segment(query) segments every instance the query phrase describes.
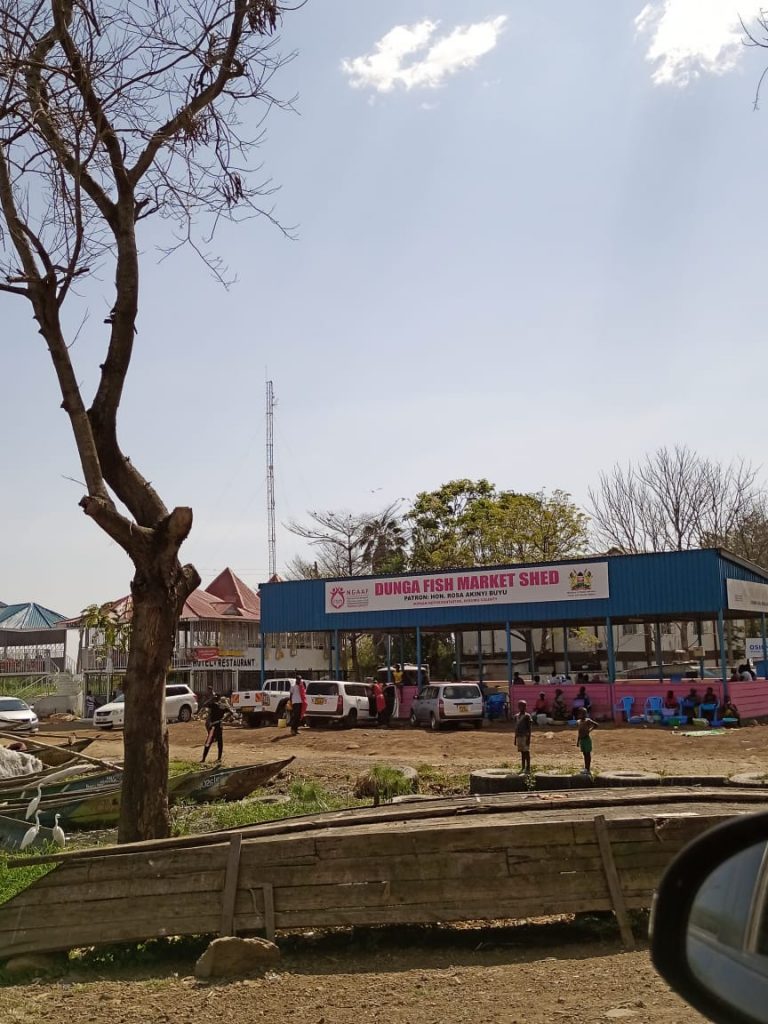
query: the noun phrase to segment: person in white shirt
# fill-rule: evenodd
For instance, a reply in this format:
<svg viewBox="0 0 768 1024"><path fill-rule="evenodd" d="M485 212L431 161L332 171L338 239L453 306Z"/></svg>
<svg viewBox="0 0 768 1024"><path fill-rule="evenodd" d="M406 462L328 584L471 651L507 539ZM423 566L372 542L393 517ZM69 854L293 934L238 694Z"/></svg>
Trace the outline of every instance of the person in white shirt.
<svg viewBox="0 0 768 1024"><path fill-rule="evenodd" d="M301 722L302 710L302 676L297 676L293 681L291 686L289 698L291 706L290 721L291 734L295 736L298 735L299 726Z"/></svg>

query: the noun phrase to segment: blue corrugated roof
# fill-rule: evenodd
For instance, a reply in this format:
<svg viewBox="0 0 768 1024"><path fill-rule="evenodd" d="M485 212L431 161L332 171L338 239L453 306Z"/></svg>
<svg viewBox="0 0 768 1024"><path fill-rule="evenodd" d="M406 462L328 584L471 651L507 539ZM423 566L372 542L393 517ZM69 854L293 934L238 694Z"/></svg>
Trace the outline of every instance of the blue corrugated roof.
<svg viewBox="0 0 768 1024"><path fill-rule="evenodd" d="M441 607L420 607L390 611L326 614L325 609L325 580L287 581L263 584L260 589L262 629L264 633L346 630L391 630L421 628L448 629L509 622L517 625L556 624L590 624L609 618L619 621L625 619L673 620L677 618L716 617L720 609L726 610L725 581L730 578L768 584L768 572L724 551L705 549L699 550L631 555L594 556L574 561L581 565L596 562L608 562L610 597L606 599ZM469 572L527 568L521 565L459 570ZM373 577L359 577L360 582Z"/></svg>
<svg viewBox="0 0 768 1024"><path fill-rule="evenodd" d="M66 616L32 602L30 603L14 604L0 608L0 629L36 630L55 627L60 621L64 620Z"/></svg>

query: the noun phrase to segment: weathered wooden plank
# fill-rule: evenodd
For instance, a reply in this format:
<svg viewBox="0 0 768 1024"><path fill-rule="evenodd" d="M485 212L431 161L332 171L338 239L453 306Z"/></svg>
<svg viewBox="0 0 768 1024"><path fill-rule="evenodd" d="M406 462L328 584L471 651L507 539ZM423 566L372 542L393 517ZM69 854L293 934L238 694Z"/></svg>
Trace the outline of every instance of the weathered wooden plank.
<svg viewBox="0 0 768 1024"><path fill-rule="evenodd" d="M242 842L242 836L238 833L234 833L230 841L230 847L228 855L222 899L222 913L219 931L220 935L227 936L234 934L233 927L235 902L237 894Z"/></svg>
<svg viewBox="0 0 768 1024"><path fill-rule="evenodd" d="M111 900L129 898L133 899L145 896L162 896L172 892L182 899L186 897L197 897L209 892L221 892L225 882L225 869L211 871L183 873L171 879L166 876L155 876L144 878L131 878L122 880L94 881L89 884L85 893L80 886L60 885L48 888L33 886L19 893L13 900L14 908L23 907L28 909L53 906L74 905L75 911L85 903L98 903L102 912L108 913Z"/></svg>
<svg viewBox="0 0 768 1024"><path fill-rule="evenodd" d="M609 837L605 816L596 815L594 825L602 860L605 876L610 893L613 910L618 923L623 944L627 950L634 950L635 944L628 916L621 884L611 850L611 841Z"/></svg>
<svg viewBox="0 0 768 1024"><path fill-rule="evenodd" d="M36 929L20 928L12 934L2 937L1 956L6 958L23 953L43 950L52 952L86 946L111 944L117 942L142 941L146 939L178 935L215 934L219 923L220 913L217 907L210 911L198 911L169 919L161 919L157 917L114 919L82 923L74 919L66 924L58 923L55 927Z"/></svg>

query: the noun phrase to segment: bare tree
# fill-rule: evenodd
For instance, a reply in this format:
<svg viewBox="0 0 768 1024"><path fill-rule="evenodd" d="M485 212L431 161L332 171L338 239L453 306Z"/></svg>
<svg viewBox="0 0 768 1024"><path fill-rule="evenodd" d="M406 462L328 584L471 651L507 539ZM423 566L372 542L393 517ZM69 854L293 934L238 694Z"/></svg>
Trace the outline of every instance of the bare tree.
<svg viewBox="0 0 768 1024"><path fill-rule="evenodd" d="M155 213L172 227L166 252L190 242L222 281L225 269L208 251L209 238L196 234L197 217L205 213L210 224L260 213L260 197L272 190L267 182L250 180L249 173L263 118L249 131L240 124L239 110L259 104L263 115L275 104L269 82L281 64L273 35L284 8L275 0L0 0L0 291L27 299L51 358L76 444L85 485L81 509L127 553L134 565L131 643L126 679L125 766L119 838L122 842L168 834L167 782L168 750L164 713L164 684L181 607L200 580L194 566L181 564L178 553L193 524L189 507L167 508L156 490L121 448L116 421L134 348L140 295L139 233L141 222ZM61 314L80 300L74 285L106 267L114 271L111 312L104 321L108 337L95 391L88 406L72 357L73 339Z"/></svg>
<svg viewBox="0 0 768 1024"><path fill-rule="evenodd" d="M402 554L404 546L404 537L396 514L399 504L395 502L376 514L353 514L346 511L310 511L308 524L291 521L285 525L289 531L309 542L315 553L314 563L298 557L294 559L288 571L300 578L335 577L353 577L379 571L377 559L391 556L395 549ZM357 633L350 635L351 657L355 676L359 678L359 662L357 650Z"/></svg>
<svg viewBox="0 0 768 1024"><path fill-rule="evenodd" d="M589 490L590 510L598 543L625 553L678 550L725 544L743 518L751 514L761 501L761 493L757 483L757 471L742 460L725 465L706 459L684 446L677 446L672 449L662 448L644 458L640 463L624 468L618 465L600 476L599 487Z"/></svg>

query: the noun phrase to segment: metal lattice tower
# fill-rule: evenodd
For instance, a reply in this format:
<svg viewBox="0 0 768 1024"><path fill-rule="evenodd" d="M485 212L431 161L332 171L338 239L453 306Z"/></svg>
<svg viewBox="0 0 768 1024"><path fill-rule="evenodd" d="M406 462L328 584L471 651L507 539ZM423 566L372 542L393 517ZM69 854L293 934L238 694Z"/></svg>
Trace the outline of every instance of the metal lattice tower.
<svg viewBox="0 0 768 1024"><path fill-rule="evenodd" d="M266 452L267 474L267 505L268 525L269 575L271 579L276 573L276 529L274 471L274 409L275 403L273 382L269 379L266 383Z"/></svg>

